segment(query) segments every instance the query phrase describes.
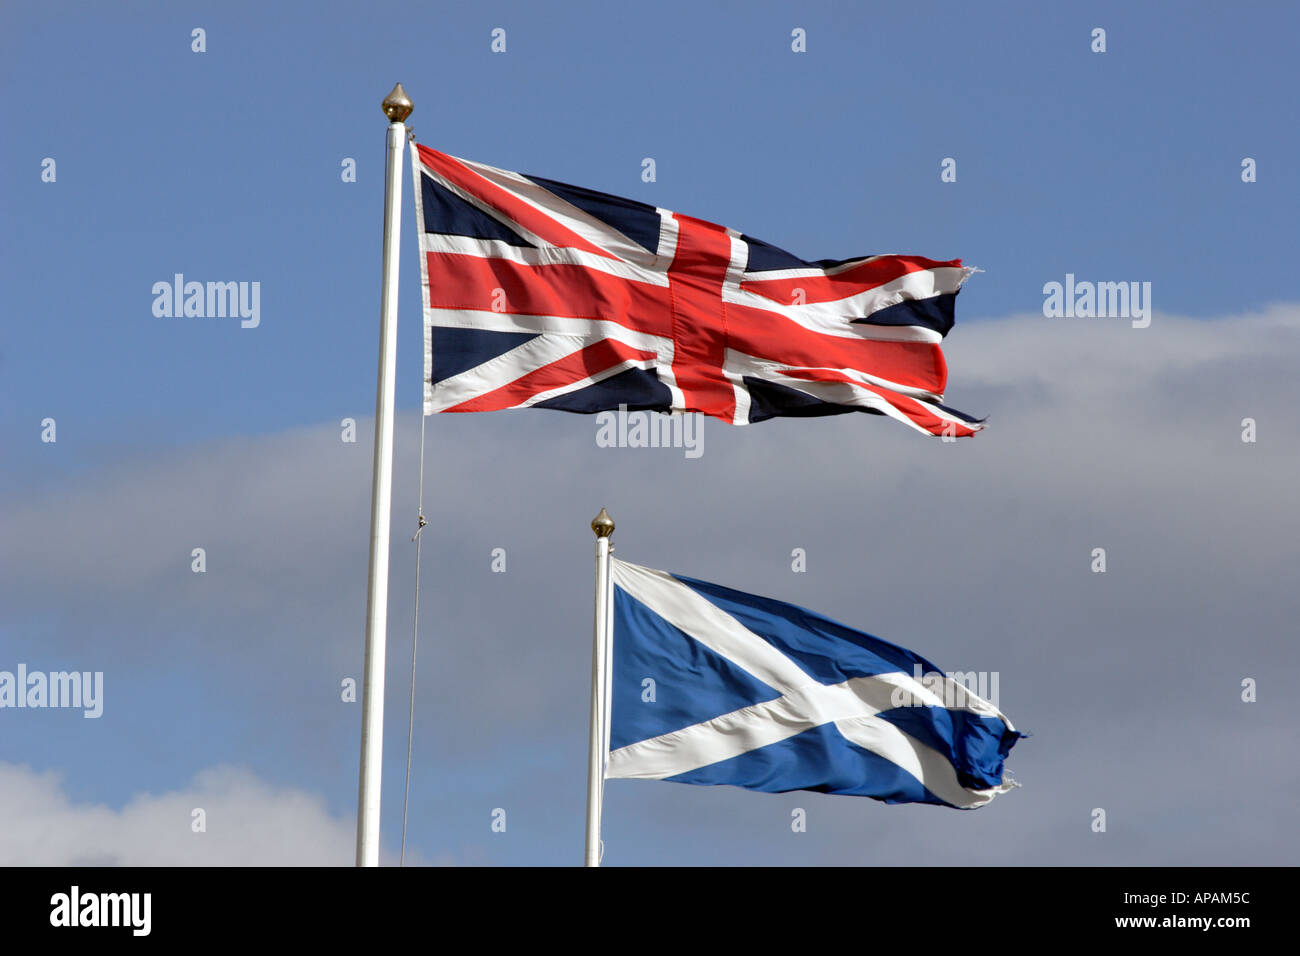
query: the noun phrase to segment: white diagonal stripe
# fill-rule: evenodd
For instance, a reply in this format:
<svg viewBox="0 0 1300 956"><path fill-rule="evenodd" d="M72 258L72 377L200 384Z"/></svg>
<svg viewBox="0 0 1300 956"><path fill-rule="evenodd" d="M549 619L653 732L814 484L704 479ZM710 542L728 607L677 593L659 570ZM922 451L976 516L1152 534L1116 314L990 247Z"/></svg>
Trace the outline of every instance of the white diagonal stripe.
<svg viewBox="0 0 1300 956"><path fill-rule="evenodd" d="M512 407L523 408L538 404L581 389L597 383L634 368L648 370L655 367L657 359L627 359L593 373L581 379L544 391L536 393Z"/></svg>
<svg viewBox="0 0 1300 956"><path fill-rule="evenodd" d="M535 247L513 245L502 240L475 238L435 232L420 234L420 252L472 256L481 258L507 260L522 266L565 265L578 265L598 271L617 278L663 287L670 285L666 270L651 268L617 259L610 259L582 250L548 244Z"/></svg>
<svg viewBox="0 0 1300 956"><path fill-rule="evenodd" d="M649 251L606 222L595 217L521 174L469 160L452 157L487 180L599 248L618 256L625 261L649 268L658 265L656 253Z"/></svg>
<svg viewBox="0 0 1300 956"><path fill-rule="evenodd" d="M528 373L559 360L585 347L588 343L581 336L540 335L474 367L436 383L433 394L433 411L441 411L504 386Z"/></svg>
<svg viewBox="0 0 1300 956"><path fill-rule="evenodd" d="M763 702L675 731L621 747L610 754L606 778L663 780L775 744L831 722L846 740L887 760L918 779L924 788L947 803L967 809L982 805L1016 785L1008 782L987 790L969 790L957 781L957 772L946 756L877 715L889 708L893 682L879 678L853 678L841 684L819 684L813 689Z"/></svg>
<svg viewBox="0 0 1300 956"><path fill-rule="evenodd" d="M891 723L876 716L866 716L836 721L836 727L847 740L888 760L911 774L933 795L957 807L972 808L985 804L999 794L1014 788L1017 784L1008 782L987 790L973 790L962 787L957 778L955 769L947 757L904 732Z"/></svg>
<svg viewBox="0 0 1300 956"><path fill-rule="evenodd" d="M933 330L919 326L873 326L868 323L852 323L853 318L870 318L872 313L908 300L920 300L959 290L965 279L965 271L959 267L941 267L906 273L886 283L841 299L797 305L778 302L751 290L728 286L723 289L723 300L777 313L811 331L846 338L917 341L937 343L944 337ZM768 275L756 274L754 279L767 279Z"/></svg>
<svg viewBox="0 0 1300 956"><path fill-rule="evenodd" d="M659 616L688 634L694 639L775 689L781 695L811 686L823 687L787 657L711 602L667 573L612 559L614 582Z"/></svg>
<svg viewBox="0 0 1300 956"><path fill-rule="evenodd" d="M826 723L848 718L872 715L890 707L892 685L875 677L859 677L834 685L814 684L800 691L746 707L682 729L625 746L611 753L611 775L661 779L741 755L755 749L775 743Z"/></svg>
<svg viewBox="0 0 1300 956"><path fill-rule="evenodd" d="M673 344L671 339L634 330L613 321L578 320L568 317L425 307L425 327L454 328L535 334L539 337L434 384L426 378L425 414L434 414L506 385L544 366L606 339L614 340L631 347L657 353L653 359L628 358L556 388L534 394L513 407L527 407L590 385L631 368L660 369L673 360ZM430 350L431 335L426 334L426 352ZM584 327L582 331L574 329L579 323ZM432 370L431 352L428 364Z"/></svg>
<svg viewBox="0 0 1300 956"><path fill-rule="evenodd" d="M883 397L852 382L838 381L816 381L798 377L770 374L766 378L830 404L871 408L877 410L925 435L934 435L919 425ZM880 388L885 388L916 401L941 420L950 421L978 430L982 425L970 422L935 405L943 396L901 386L879 384ZM770 373L794 367L777 365L728 348L724 368L727 373L756 375L765 370ZM852 375L877 383L884 381L850 369L836 369L847 375Z"/></svg>
<svg viewBox="0 0 1300 956"><path fill-rule="evenodd" d="M697 724L620 748L609 755L607 774L609 778L663 779L685 773L777 743L831 722L847 740L884 758L912 775L931 793L956 807L976 807L1014 786L1008 783L990 790L971 790L961 786L949 758L876 715L890 707L896 674L873 677L859 677L834 685L822 685L738 710Z"/></svg>
<svg viewBox="0 0 1300 956"><path fill-rule="evenodd" d="M919 682L911 675L898 672L877 675L879 679L890 683L901 690L897 698L899 706L932 706L953 710L966 710L981 716L999 718L1009 730L1014 730L1011 721L992 704L971 691L964 685L945 675L936 678L926 677L941 683L943 693L939 693Z"/></svg>

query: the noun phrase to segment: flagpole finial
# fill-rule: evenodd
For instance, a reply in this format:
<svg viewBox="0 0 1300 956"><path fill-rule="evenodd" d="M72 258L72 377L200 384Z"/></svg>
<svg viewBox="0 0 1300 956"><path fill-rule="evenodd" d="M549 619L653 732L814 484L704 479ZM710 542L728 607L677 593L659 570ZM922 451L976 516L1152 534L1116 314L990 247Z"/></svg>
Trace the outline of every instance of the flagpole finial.
<svg viewBox="0 0 1300 956"><path fill-rule="evenodd" d="M399 81L381 104L382 110L392 123L401 123L413 112L413 104Z"/></svg>
<svg viewBox="0 0 1300 956"><path fill-rule="evenodd" d="M615 523L604 507L602 507L599 514L591 521L591 527L596 536L602 538L607 538L611 536L615 529Z"/></svg>

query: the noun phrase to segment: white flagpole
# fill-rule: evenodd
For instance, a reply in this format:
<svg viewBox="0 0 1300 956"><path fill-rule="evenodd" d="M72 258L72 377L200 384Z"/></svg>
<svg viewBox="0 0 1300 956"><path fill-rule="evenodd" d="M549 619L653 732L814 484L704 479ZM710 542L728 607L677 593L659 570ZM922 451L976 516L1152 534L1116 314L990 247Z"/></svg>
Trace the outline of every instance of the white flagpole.
<svg viewBox="0 0 1300 956"><path fill-rule="evenodd" d="M604 713L602 726L601 751L601 806L603 812L603 791L609 756L612 709L610 698L612 690L612 662L614 650L614 609L612 573L607 572L605 610L606 614L605 635L602 642L603 672L604 684L601 697ZM615 549L611 540L608 553L612 556Z"/></svg>
<svg viewBox="0 0 1300 956"><path fill-rule="evenodd" d="M378 866L383 733L389 545L394 419L396 342L401 215L401 173L406 131L403 121L411 114L413 106L399 82L381 105L390 122L388 127L382 269L381 318L374 447L363 692L363 702L356 855L356 866Z"/></svg>
<svg viewBox="0 0 1300 956"><path fill-rule="evenodd" d="M616 527L604 507L590 525L596 536L596 576L593 639L587 801L585 867L599 867L601 854L601 817L607 741L608 655L610 624L612 620L609 583L610 537Z"/></svg>

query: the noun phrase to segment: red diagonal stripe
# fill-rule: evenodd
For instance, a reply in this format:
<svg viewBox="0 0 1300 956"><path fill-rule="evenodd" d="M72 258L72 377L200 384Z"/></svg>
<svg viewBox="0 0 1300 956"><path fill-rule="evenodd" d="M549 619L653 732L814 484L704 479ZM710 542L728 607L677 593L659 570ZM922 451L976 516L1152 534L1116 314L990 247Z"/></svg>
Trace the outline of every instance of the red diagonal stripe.
<svg viewBox="0 0 1300 956"><path fill-rule="evenodd" d="M877 394L919 426L934 435L951 435L955 437L969 437L978 430L959 421L942 418L918 401L885 388L863 383L835 370L823 369L802 369L781 372L786 376L803 380L821 382L843 382Z"/></svg>
<svg viewBox="0 0 1300 956"><path fill-rule="evenodd" d="M423 146L417 145L421 162L451 182L551 245L573 248L609 259L619 258L592 244L554 219L489 181L454 158Z"/></svg>
<svg viewBox="0 0 1300 956"><path fill-rule="evenodd" d="M475 412L499 410L514 407L538 394L602 373L623 362L635 360L652 360L657 357L655 352L636 349L610 339L604 339L522 376L514 381L444 410L448 412Z"/></svg>

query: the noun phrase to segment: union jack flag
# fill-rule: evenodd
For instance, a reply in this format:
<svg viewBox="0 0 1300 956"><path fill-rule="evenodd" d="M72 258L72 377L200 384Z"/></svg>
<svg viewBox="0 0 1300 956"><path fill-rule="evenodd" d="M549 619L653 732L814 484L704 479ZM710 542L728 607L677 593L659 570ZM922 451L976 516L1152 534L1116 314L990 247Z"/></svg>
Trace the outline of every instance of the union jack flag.
<svg viewBox="0 0 1300 956"><path fill-rule="evenodd" d="M857 411L888 415L930 435L969 436L983 423L942 404L948 370L939 343L953 325L954 298L970 273L959 260L937 261L917 256L891 255L809 262L731 229L644 203L461 159L418 145L413 151L424 309L425 414L536 407L586 413L620 408L702 413L738 425L780 416L812 416Z"/></svg>

